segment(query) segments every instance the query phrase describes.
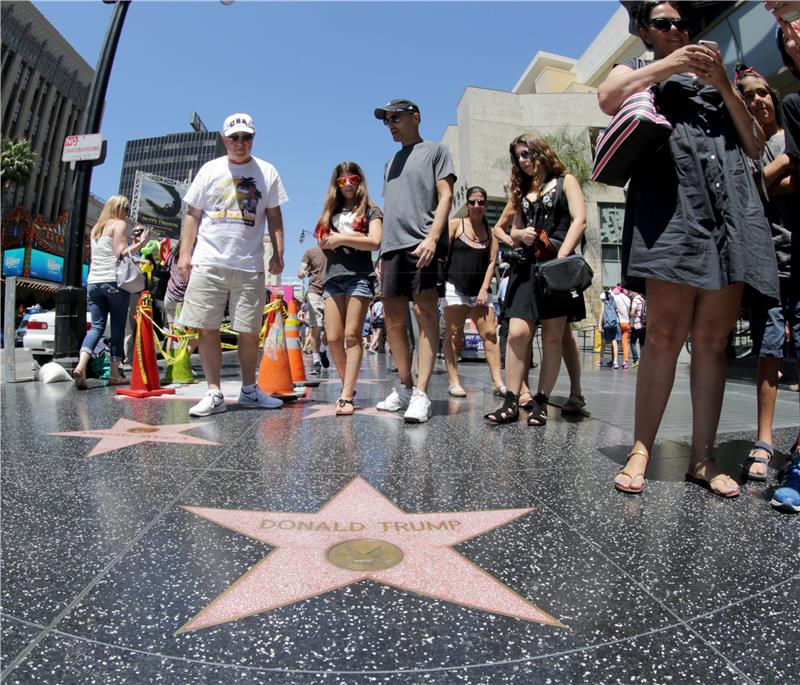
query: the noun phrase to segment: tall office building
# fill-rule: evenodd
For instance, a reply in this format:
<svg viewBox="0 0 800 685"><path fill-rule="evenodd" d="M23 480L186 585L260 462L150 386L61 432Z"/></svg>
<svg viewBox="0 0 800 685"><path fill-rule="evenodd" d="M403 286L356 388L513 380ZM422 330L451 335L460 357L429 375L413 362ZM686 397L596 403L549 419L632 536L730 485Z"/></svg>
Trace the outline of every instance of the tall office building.
<svg viewBox="0 0 800 685"><path fill-rule="evenodd" d="M94 71L30 2L4 2L0 12L1 52L2 138L23 138L29 140L35 155L35 165L28 182L4 192L3 216L21 204L31 217L42 214L45 221L53 221L69 207L73 173L60 159L65 136L82 131L84 115Z"/></svg>
<svg viewBox="0 0 800 685"><path fill-rule="evenodd" d="M196 131L170 134L165 136L127 141L125 150L119 187L119 193L132 198L136 173L137 170L181 182L192 180L201 166L207 161L226 154L221 135L217 132L209 132L202 126L198 126Z"/></svg>

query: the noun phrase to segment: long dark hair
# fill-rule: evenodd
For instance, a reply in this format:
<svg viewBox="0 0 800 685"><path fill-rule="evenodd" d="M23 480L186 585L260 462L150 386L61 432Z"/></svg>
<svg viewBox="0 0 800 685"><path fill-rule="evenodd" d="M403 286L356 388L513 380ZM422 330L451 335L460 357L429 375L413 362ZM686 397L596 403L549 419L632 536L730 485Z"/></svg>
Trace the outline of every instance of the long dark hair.
<svg viewBox="0 0 800 685"><path fill-rule="evenodd" d="M778 93L759 72L743 63L736 63L735 70L734 85L739 93L744 97L744 90L742 82L745 78L753 78L761 80L769 93L772 101L776 122L779 129L784 129L780 97Z"/></svg>
<svg viewBox="0 0 800 685"><path fill-rule="evenodd" d="M530 150L532 157L543 162L546 168L546 175L544 182L555 176L561 176L567 172L566 167L544 138L534 133L525 133L514 139L509 146L509 152L512 164L510 183L510 197L513 207L517 208L521 205L522 199L530 190L532 178L520 168L515 152L515 146L520 145L526 146Z"/></svg>

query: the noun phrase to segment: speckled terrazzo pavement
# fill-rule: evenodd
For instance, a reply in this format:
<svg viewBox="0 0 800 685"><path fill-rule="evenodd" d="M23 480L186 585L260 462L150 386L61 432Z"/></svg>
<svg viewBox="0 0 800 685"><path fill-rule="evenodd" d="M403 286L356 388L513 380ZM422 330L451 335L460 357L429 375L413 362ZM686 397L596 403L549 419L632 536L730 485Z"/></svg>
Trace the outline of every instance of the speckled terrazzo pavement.
<svg viewBox="0 0 800 685"><path fill-rule="evenodd" d="M775 473L766 485L748 484L739 499L726 502L684 482L689 428L688 381L681 366L644 495L638 499L615 492L610 484L629 446L635 373L588 367L583 380L589 415L566 419L552 406L547 427L485 426L481 415L497 406L484 365L464 364L461 373L468 398L447 400L447 377L439 370L432 383L433 417L427 424L407 426L395 416L364 413L341 419L324 410L338 395L338 383L324 383L303 401L276 411L241 410L231 403L227 413L199 420L189 430L146 428L187 423L188 399L120 400L103 387L80 393L68 385L2 385L2 681L9 683L335 683L787 683L800 681L800 517L777 514L767 505ZM480 599L491 604L494 592L509 592L555 619L556 625L521 619L366 578L250 616L247 596L239 619L186 632L177 631L262 561L273 546L191 513L191 507L258 512L295 512L298 518L317 513L359 476L396 508L423 520L426 513L516 509L528 512L452 547L486 579ZM730 382L718 441L721 463L734 474L755 435L754 387L743 382ZM393 385L380 356L366 358L356 405L371 408ZM780 391L774 467L783 463L798 422L797 394ZM91 432L134 425L140 441L89 455L103 437ZM440 571L432 561L431 580L470 591L449 567ZM288 555L287 582L314 578ZM568 390L561 380L552 401L561 402Z"/></svg>

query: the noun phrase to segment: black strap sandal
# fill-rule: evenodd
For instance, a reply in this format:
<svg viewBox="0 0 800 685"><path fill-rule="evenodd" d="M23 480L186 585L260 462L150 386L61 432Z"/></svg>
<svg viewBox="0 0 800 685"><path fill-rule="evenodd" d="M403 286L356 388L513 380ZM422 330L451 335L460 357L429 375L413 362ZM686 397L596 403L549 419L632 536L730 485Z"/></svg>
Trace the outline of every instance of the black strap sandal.
<svg viewBox="0 0 800 685"><path fill-rule="evenodd" d="M498 425L517 421L519 416L518 396L508 390L505 395L504 404L498 409L483 416L490 424Z"/></svg>
<svg viewBox="0 0 800 685"><path fill-rule="evenodd" d="M542 393L537 393L533 399L533 406L528 417L527 422L527 426L544 426L547 422L547 411L548 397Z"/></svg>
<svg viewBox="0 0 800 685"><path fill-rule="evenodd" d="M349 416L353 414L355 409L354 403L352 399L347 399L341 398L337 400L336 407L336 416Z"/></svg>

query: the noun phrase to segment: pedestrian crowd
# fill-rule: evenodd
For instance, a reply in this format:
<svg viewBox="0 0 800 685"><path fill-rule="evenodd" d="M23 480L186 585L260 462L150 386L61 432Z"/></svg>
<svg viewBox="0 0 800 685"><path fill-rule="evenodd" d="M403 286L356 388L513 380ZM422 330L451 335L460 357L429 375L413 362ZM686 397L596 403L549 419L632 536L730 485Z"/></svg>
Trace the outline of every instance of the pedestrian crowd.
<svg viewBox="0 0 800 685"><path fill-rule="evenodd" d="M718 467L713 451L725 386L728 340L746 296L753 314L751 326L758 358L758 438L743 465L743 478L764 481L773 452L772 429L779 366L784 357L796 359L800 343L800 274L791 272L798 248L800 136L800 93L780 101L759 72L741 65L732 84L714 45L690 43L688 10L679 2L640 2L632 9L632 22L654 58L625 60L616 65L597 91L602 111L615 116L630 96L652 89L657 106L674 128L666 144L647 153L634 168L628 188L622 237L622 283L602 291L598 324L599 365L625 369L638 366L633 441L627 461L614 480L615 489L635 496L645 491L648 461L672 389L678 356L688 335L692 339L691 394L693 422L688 480L725 499L740 495L740 483ZM395 99L373 110L399 148L383 168L383 210L370 199L364 170L352 160L334 166L314 234L319 244L303 255L299 276L309 278L305 312L314 375L319 376L330 355L341 382L335 414L352 416L362 355L386 345L397 371L397 383L376 409L402 413L406 423L424 423L432 416L429 385L441 344L451 397L465 397L457 366L467 318L473 322L483 343L493 392L503 403L484 417L493 426L518 421L524 410L529 427L547 425L550 397L563 360L571 383L565 412L584 411L579 352L569 325L586 319L585 285L557 286L567 268L584 268L579 256L586 228L586 207L580 183L544 138L530 131L508 143L509 198L495 227L487 223L487 191L479 185L467 186L465 217L451 218L456 172L447 146L421 138L421 109L409 99ZM199 351L209 393L188 412L193 417L226 411L220 384L220 326L227 303L232 328L238 332L242 385L238 401L245 406L274 409L282 403L259 389L255 379L265 288L263 235L266 228L272 245L269 273L283 272L283 225L280 205L288 200L275 166L251 155L256 131L253 118L240 112L225 119L223 131L227 155L203 165L185 195L188 210L165 302L168 319L199 331ZM120 253L141 248L141 241L127 246L123 221L128 201L112 197L93 232L89 299L93 314L112 313L112 360L119 362L127 301L118 303L107 280ZM800 512L800 435L773 502L777 509ZM796 76L800 66L797 27L779 18L777 41L787 66ZM542 353L535 385L529 384L533 337L539 328ZM83 345L81 363L96 334L94 326ZM408 330L414 329L415 375ZM766 3L773 11L793 3Z"/></svg>

